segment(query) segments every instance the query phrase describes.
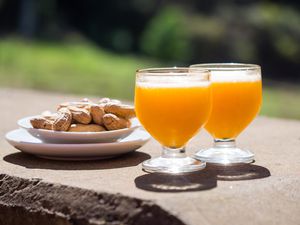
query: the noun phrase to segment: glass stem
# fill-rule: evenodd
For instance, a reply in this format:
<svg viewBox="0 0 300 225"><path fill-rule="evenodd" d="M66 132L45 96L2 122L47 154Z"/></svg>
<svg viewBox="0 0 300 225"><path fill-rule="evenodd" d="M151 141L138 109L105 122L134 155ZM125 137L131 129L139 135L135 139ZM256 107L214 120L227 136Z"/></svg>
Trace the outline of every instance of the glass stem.
<svg viewBox="0 0 300 225"><path fill-rule="evenodd" d="M162 156L160 157L167 158L182 158L186 157L186 152L185 147L179 148L170 148L163 146L162 152Z"/></svg>
<svg viewBox="0 0 300 225"><path fill-rule="evenodd" d="M214 139L214 148L234 148L236 147L236 143L235 139Z"/></svg>

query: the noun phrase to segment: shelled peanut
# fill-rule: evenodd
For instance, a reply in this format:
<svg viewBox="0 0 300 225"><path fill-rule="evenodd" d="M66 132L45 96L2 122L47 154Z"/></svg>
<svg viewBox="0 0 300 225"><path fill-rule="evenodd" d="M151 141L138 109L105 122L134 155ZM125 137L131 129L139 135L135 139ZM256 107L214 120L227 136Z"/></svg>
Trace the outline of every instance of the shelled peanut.
<svg viewBox="0 0 300 225"><path fill-rule="evenodd" d="M128 105L122 104L121 101L107 98L101 98L98 103L93 102L88 99L84 99L78 102L66 102L59 104L57 108L57 112L53 113L47 111L43 113L39 116L31 119L30 121L33 128L51 130L57 131L80 132L99 132L109 130L116 130L130 127L131 123L130 119L135 117L135 112L133 107Z"/></svg>

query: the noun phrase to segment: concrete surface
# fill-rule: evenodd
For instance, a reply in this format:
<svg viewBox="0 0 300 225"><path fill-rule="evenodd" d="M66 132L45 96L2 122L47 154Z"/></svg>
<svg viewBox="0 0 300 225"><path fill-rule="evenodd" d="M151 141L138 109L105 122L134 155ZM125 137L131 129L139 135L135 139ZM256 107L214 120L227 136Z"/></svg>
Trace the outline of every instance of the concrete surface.
<svg viewBox="0 0 300 225"><path fill-rule="evenodd" d="M259 116L238 138L238 146L250 148L255 154L255 163L250 165L227 168L209 166L204 170L194 174L183 176L172 176L149 174L142 171L140 163L151 156L160 155L160 147L153 139L135 153L116 158L103 161L77 162L64 162L41 159L20 153L4 140L5 133L17 127L16 120L25 116L37 114L46 109L53 109L61 101L78 99L76 97L25 90L5 89L1 88L0 93L1 116L2 120L0 128L2 137L0 141L0 213L0 225L3 217L24 216L29 215L43 218L45 212L52 215L49 219L57 217L54 224L187 224L195 225L202 224L233 224L273 224L300 225L300 121L267 118ZM191 141L188 147L188 154L210 145L211 140L207 133L203 131ZM136 217L128 216L124 219L106 220L119 212L117 208L122 202L125 214L142 204L149 204L154 210L150 209L145 211L141 208ZM47 198L48 194L60 192L63 188L74 194L67 195L63 201L58 201L66 192L59 193L52 198ZM79 194L84 193L80 199L81 205L75 204L70 196ZM111 200L114 211L105 207L110 200L101 200L104 196ZM50 206L64 202L64 210ZM43 205L40 200L40 192L46 195L44 202L49 203ZM27 200L28 193L32 193L37 202ZM98 196L98 201L90 200L88 196ZM20 188L14 188L19 181ZM88 204L89 200L93 202L93 206ZM115 198L124 200L114 201ZM83 211L87 213L78 214Z"/></svg>

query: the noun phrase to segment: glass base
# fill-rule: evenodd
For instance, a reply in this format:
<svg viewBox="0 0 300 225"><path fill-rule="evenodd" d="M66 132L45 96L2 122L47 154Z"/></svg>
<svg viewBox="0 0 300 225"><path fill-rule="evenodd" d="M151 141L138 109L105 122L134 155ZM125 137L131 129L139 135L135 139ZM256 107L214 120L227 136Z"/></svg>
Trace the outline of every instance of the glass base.
<svg viewBox="0 0 300 225"><path fill-rule="evenodd" d="M254 155L251 151L241 149L236 147L235 142L235 140L229 139L227 140L215 140L215 142L214 147L211 148L198 151L194 156L195 159L202 160L208 163L220 164L224 165L233 164L252 163L254 160Z"/></svg>
<svg viewBox="0 0 300 225"><path fill-rule="evenodd" d="M172 174L176 174L189 173L201 170L205 168L206 164L205 162L194 159L190 157L176 158L166 158L161 156L156 158L150 159L144 162L143 162L142 166L145 171L150 172L165 173Z"/></svg>
<svg viewBox="0 0 300 225"><path fill-rule="evenodd" d="M201 150L194 155L194 159L195 158L199 160L202 160L208 163L221 164L225 165L232 164L249 163L253 162L254 158L254 154L247 150L243 150L238 148L224 148L226 149L218 148L211 148L207 149Z"/></svg>

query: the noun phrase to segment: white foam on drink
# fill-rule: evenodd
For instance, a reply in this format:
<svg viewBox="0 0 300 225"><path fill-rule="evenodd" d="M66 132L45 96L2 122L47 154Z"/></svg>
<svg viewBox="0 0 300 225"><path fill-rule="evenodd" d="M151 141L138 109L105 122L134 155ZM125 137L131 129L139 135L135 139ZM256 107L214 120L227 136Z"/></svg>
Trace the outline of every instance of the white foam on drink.
<svg viewBox="0 0 300 225"><path fill-rule="evenodd" d="M218 82L256 82L261 80L261 78L260 74L254 74L244 73L240 71L212 71L211 74L211 81L215 83Z"/></svg>
<svg viewBox="0 0 300 225"><path fill-rule="evenodd" d="M210 83L209 81L183 81L179 83L180 82L158 82L150 81L146 82L140 81L142 82L137 81L136 84L137 86L145 88L181 88L200 87L207 87L211 84Z"/></svg>

